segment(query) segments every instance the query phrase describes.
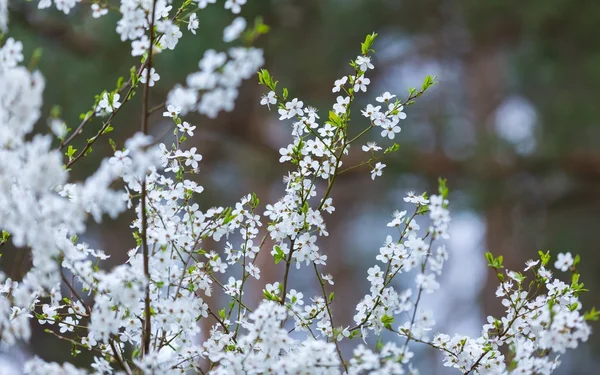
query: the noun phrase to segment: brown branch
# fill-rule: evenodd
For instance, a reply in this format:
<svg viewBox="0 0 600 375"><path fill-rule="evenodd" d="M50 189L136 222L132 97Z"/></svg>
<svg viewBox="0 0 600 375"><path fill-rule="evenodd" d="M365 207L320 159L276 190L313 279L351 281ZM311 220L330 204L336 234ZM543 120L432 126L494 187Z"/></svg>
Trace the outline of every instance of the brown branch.
<svg viewBox="0 0 600 375"><path fill-rule="evenodd" d="M62 141L58 149L61 150L66 146L76 137L81 134L84 126L96 116L92 113L90 116L86 116L81 122L74 132L66 139ZM105 123L102 129L95 138L102 134L103 130L109 125L110 125L114 117L120 110L125 103L130 100L132 96L132 92L135 87L130 87L130 89L127 93L122 104L119 108L115 108L108 119ZM129 87L133 83L131 78L116 92L120 94L125 88ZM139 76L146 65L145 63L137 70L137 75Z"/></svg>
<svg viewBox="0 0 600 375"><path fill-rule="evenodd" d="M126 103L131 99L133 90L135 89L135 85L131 85L120 107L115 108L107 120L103 125L96 135L88 140L84 149L80 151L77 155L66 164L66 168L70 168L75 162L82 158L96 141L99 138L112 122L112 121L116 115L124 105ZM75 137L80 134L83 127L90 119L84 119L77 129L59 148L63 147ZM146 65L146 63L140 67L139 75L143 69Z"/></svg>
<svg viewBox="0 0 600 375"><path fill-rule="evenodd" d="M149 258L150 256L147 241L147 226L146 203L147 196L145 175L142 183L141 200L141 206L142 226L141 231L143 254L143 267L147 282L145 293L144 322L144 327L142 335L143 348L142 353L147 354L150 350L151 333L150 284ZM142 110L141 129L142 133L147 134L148 121L149 113L148 109L150 85L150 75L152 67L153 48L155 35L154 30L156 0L153 0L151 15L151 19L149 27L150 36L146 72L146 82L144 86L142 105Z"/></svg>

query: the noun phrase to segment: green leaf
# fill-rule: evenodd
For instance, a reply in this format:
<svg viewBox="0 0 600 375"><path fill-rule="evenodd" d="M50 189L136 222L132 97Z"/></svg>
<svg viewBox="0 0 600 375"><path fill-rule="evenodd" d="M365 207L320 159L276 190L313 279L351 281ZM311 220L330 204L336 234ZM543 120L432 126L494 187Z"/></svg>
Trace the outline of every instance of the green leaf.
<svg viewBox="0 0 600 375"><path fill-rule="evenodd" d="M392 329L391 326L391 325L394 321L394 317L386 314L381 319L382 324L388 329Z"/></svg>
<svg viewBox="0 0 600 375"><path fill-rule="evenodd" d="M263 23L263 18L258 16L255 20L254 27L254 32L259 35L267 34L270 30L270 26L267 25Z"/></svg>
<svg viewBox="0 0 600 375"><path fill-rule="evenodd" d="M447 185L447 180L440 177L439 179L438 177L438 190L440 195L445 199L449 198L448 197L449 191Z"/></svg>
<svg viewBox="0 0 600 375"><path fill-rule="evenodd" d="M71 160L76 152L78 150L71 145L69 145L67 150L65 154L65 155L69 157L69 160Z"/></svg>
<svg viewBox="0 0 600 375"><path fill-rule="evenodd" d="M596 311L595 307L591 307L593 308L584 314L584 319L587 321L598 321L600 317L600 311Z"/></svg>
<svg viewBox="0 0 600 375"><path fill-rule="evenodd" d="M132 66L130 69L130 77L132 84L132 86L135 86L137 83L139 79L137 75L137 71L136 66Z"/></svg>
<svg viewBox="0 0 600 375"><path fill-rule="evenodd" d="M384 152L384 154L386 154L398 151L399 149L399 145L396 143L394 143L394 144L388 147Z"/></svg>
<svg viewBox="0 0 600 375"><path fill-rule="evenodd" d="M258 71L258 73L259 83L268 87L270 87L271 81L271 77L269 72L265 69L262 69Z"/></svg>
<svg viewBox="0 0 600 375"><path fill-rule="evenodd" d="M107 134L114 130L114 128L110 125L109 125L102 131L101 135L102 133L102 135Z"/></svg>
<svg viewBox="0 0 600 375"><path fill-rule="evenodd" d="M136 242L136 245L139 246L140 246L142 241L140 236L138 232L133 232L132 234Z"/></svg>
<svg viewBox="0 0 600 375"><path fill-rule="evenodd" d="M42 48L38 47L33 51L32 56L30 62L30 68L33 67L35 67L39 62L42 56L43 50Z"/></svg>
<svg viewBox="0 0 600 375"><path fill-rule="evenodd" d="M503 256L499 256L495 259L491 252L486 252L485 255L489 267L498 268L503 268Z"/></svg>
<svg viewBox="0 0 600 375"><path fill-rule="evenodd" d="M227 207L223 212L221 215L224 219L223 224L227 224L232 221L235 217L237 215L232 215L232 211L231 207Z"/></svg>
<svg viewBox="0 0 600 375"><path fill-rule="evenodd" d="M426 91L427 89L436 83L436 76L427 75L424 80L422 86L422 92Z"/></svg>
<svg viewBox="0 0 600 375"><path fill-rule="evenodd" d="M361 45L361 51L363 55L368 55L371 51L375 52L371 48L372 45L378 34L373 32L373 33L366 36L365 40Z"/></svg>
<svg viewBox="0 0 600 375"><path fill-rule="evenodd" d="M551 258L550 252L548 251L545 253L541 251L538 251L539 256L542 263L542 266L546 266L550 260Z"/></svg>
<svg viewBox="0 0 600 375"><path fill-rule="evenodd" d="M288 94L288 90L289 89L285 88L283 90L283 99L286 100L287 100Z"/></svg>
<svg viewBox="0 0 600 375"><path fill-rule="evenodd" d="M274 256L274 260L275 264L277 264L286 258L285 254L280 247L281 246L276 245L274 248L275 252Z"/></svg>
<svg viewBox="0 0 600 375"><path fill-rule="evenodd" d="M263 34L267 34L270 30L270 26L265 24L259 24L261 25L257 25L256 29L255 29L257 33L262 35Z"/></svg>
<svg viewBox="0 0 600 375"><path fill-rule="evenodd" d="M263 293L264 297L268 300L274 301L276 300L274 296L269 292L266 290L264 290Z"/></svg>
<svg viewBox="0 0 600 375"><path fill-rule="evenodd" d="M417 215L423 215L428 212L429 212L429 207L426 205L420 205L417 211Z"/></svg>
<svg viewBox="0 0 600 375"><path fill-rule="evenodd" d="M92 117L93 113L91 110L86 113L82 113L79 115L79 119L83 121L86 120L87 120Z"/></svg>
<svg viewBox="0 0 600 375"><path fill-rule="evenodd" d="M519 285L527 278L524 276L519 272L515 272L514 271L513 276L516 280Z"/></svg>
<svg viewBox="0 0 600 375"><path fill-rule="evenodd" d="M329 111L329 123L333 126L338 127L342 126L343 122L341 118L333 111Z"/></svg>
<svg viewBox="0 0 600 375"><path fill-rule="evenodd" d="M260 201L260 200L256 194L257 193L252 193L251 197L250 204L252 208L255 208L259 205Z"/></svg>
<svg viewBox="0 0 600 375"><path fill-rule="evenodd" d="M305 201L301 209L301 212L305 214L307 214L310 207L309 203L307 202L309 201Z"/></svg>
<svg viewBox="0 0 600 375"><path fill-rule="evenodd" d="M572 311L570 312L577 310L577 309L579 306L579 305L576 301L575 303L568 305L567 305L569 309L569 311Z"/></svg>
<svg viewBox="0 0 600 375"><path fill-rule="evenodd" d="M51 108L50 115L51 117L55 118L59 118L61 115L61 107L57 105L55 105Z"/></svg>

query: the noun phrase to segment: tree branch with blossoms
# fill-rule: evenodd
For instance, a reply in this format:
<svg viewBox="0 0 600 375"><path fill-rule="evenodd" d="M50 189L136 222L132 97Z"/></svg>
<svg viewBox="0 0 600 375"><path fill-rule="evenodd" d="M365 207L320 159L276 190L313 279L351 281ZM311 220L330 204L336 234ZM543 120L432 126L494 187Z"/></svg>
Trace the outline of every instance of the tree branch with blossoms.
<svg viewBox="0 0 600 375"><path fill-rule="evenodd" d="M150 257L147 240L147 227L148 227L146 210L147 190L145 175L141 185L140 213L142 218L141 223L141 234L143 262L143 270L146 280L144 303L144 321L142 337L143 346L142 355L150 353L150 344L152 332L151 323L151 307L149 258ZM142 103L141 126L141 130L142 134L146 135L148 131L149 102L150 82L150 76L152 71L154 40L155 36L154 32L157 0L152 0L152 5L150 9L149 40L149 47L147 53L147 66L145 69L145 80Z"/></svg>
<svg viewBox="0 0 600 375"><path fill-rule="evenodd" d="M72 345L73 356L88 350L93 359L86 370L69 363L47 362L37 357L26 360L23 371L29 375L60 374L265 373L356 374L367 373L401 374L415 371L414 346L421 345L443 355L442 363L464 374L549 374L559 365L558 356L585 341L591 333L589 323L600 316L595 309L583 313L578 294L586 292L577 269L580 258L560 253L553 267L572 276L569 285L549 272L550 254L539 252L539 259L528 261L523 273L504 270L502 256L485 255L500 283L497 294L506 310L503 317L488 319L479 338L430 332L436 327L433 313L422 308L423 297L440 289L439 277L450 254L442 243L449 237L450 194L445 180L440 178L436 195L409 193L403 200L410 208L394 212L387 226L396 234L387 236L374 260L383 264L369 267L365 281L370 291L357 301L352 326L335 326L334 317L339 302L328 291L335 280L324 272L328 260L319 243L328 235L326 215L335 215L334 196L339 174L366 166L373 181L386 170L383 161L400 148L396 143L382 147L367 137L380 136L385 143L398 137L410 106L437 82L427 75L420 89L410 88L405 99L385 91L358 113L356 98L369 92L376 34L367 35L348 73L335 81L331 90L338 96L322 121L319 112L288 92L263 68L263 52L252 43L270 29L259 19L252 25L238 15L247 0L223 0L222 6L236 16L223 31L223 42L235 44L225 52L205 50L197 68L153 108L150 104L151 88L160 77L155 61L176 47L184 32L195 35L205 8L216 5L216 0L184 0L177 9L167 0L121 0L118 5L92 1L92 16L99 19L111 11L120 17L115 28L122 40L131 43L131 55L141 59L127 78L119 78L115 89L96 96L91 110L82 115L74 132L53 112L50 135L29 136L42 113L43 74L23 68L22 43L8 37L0 49L0 134L10 134L10 139L0 138L0 247L8 242L31 251L32 266L19 281L0 273L0 341L8 348L31 338L31 323L46 326L45 332ZM246 194L228 207L199 208L203 187L193 180L203 159L197 147L185 148L197 127L184 119L193 111L214 119L221 111L233 111L241 83L258 73L258 82L268 90L259 103L276 109L280 119L290 130L290 143L280 149L280 162L292 165L284 180L285 193L279 200L262 205L257 194ZM71 182L68 168L91 152L92 145L111 131L124 107L142 84L140 130L119 147L109 138L113 151L84 182ZM105 215L115 218L130 208L137 215L130 226L137 244L127 252L127 262L103 270L108 255L80 240L89 219L100 222ZM260 301L245 297L252 278L258 283L262 275L257 258L268 251L282 270L282 278L264 287ZM148 135L149 116L163 109L173 137L164 143ZM73 143L93 119L104 119L98 131L79 152ZM316 291L293 284L293 271L310 269ZM79 2L43 0L38 5L69 13ZM347 155L357 148L368 155L364 161L346 167ZM413 282L400 291L394 281L402 277ZM354 112L368 121L356 130ZM8 25L0 3L0 28ZM370 334L378 338L378 345L369 345ZM384 330L395 335L384 343ZM344 359L344 349L352 349L352 356ZM213 325L201 333L204 321ZM527 285L525 272L534 274Z"/></svg>

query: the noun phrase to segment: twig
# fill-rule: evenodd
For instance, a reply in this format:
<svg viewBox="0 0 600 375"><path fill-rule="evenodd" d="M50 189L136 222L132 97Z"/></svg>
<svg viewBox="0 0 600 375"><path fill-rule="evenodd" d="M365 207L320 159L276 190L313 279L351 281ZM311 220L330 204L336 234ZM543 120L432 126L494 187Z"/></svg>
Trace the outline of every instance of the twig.
<svg viewBox="0 0 600 375"><path fill-rule="evenodd" d="M348 368L344 360L334 332L334 322L329 303L329 299L326 293L324 281L322 279L317 267L316 263L313 263L314 269L321 287L321 288L325 302L326 308L330 321L332 331L334 334L333 341L335 345L337 353L342 365L348 374Z"/></svg>
<svg viewBox="0 0 600 375"><path fill-rule="evenodd" d="M142 353L145 354L149 353L150 349L151 334L150 283L149 258L149 251L147 241L147 227L146 202L147 195L145 175L142 184L141 198L142 234L143 266L147 283L145 292L144 323L144 327L142 335L143 348ZM143 134L147 134L148 112L149 91L150 75L152 67L152 63L154 39L154 29L156 0L153 0L149 30L150 34L146 73L146 82L144 86L142 108L141 130Z"/></svg>

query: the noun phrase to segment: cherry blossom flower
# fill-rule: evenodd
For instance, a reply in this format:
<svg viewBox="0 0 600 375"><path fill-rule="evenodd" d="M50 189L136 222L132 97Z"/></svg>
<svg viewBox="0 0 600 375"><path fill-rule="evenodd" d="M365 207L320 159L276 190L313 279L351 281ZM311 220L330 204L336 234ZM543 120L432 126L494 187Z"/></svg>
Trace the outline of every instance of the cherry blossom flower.
<svg viewBox="0 0 600 375"><path fill-rule="evenodd" d="M424 198L423 194L418 196L413 192L411 191L407 193L405 198L404 199L405 202L421 205L424 205L429 203L428 199Z"/></svg>
<svg viewBox="0 0 600 375"><path fill-rule="evenodd" d="M369 69L374 69L374 67L369 56L358 56L356 60L356 64L361 71L365 72Z"/></svg>
<svg viewBox="0 0 600 375"><path fill-rule="evenodd" d="M557 255L557 259L555 263L554 264L555 268L560 270L564 272L566 271L572 266L574 261L572 256L570 252L566 252L568 253L560 253Z"/></svg>
<svg viewBox="0 0 600 375"><path fill-rule="evenodd" d="M155 82L159 80L160 79L160 75L156 72L154 68L151 68L149 78L150 78L149 83L150 87L154 86ZM145 69L141 72L139 80L140 82L145 84L146 82L147 73L147 69Z"/></svg>
<svg viewBox="0 0 600 375"><path fill-rule="evenodd" d="M354 91L356 92L360 91L367 92L367 87L370 83L370 79L363 76L359 76L361 77L357 77L354 81Z"/></svg>
<svg viewBox="0 0 600 375"><path fill-rule="evenodd" d="M188 134L186 135L193 136L194 134L193 132L196 128L196 126L193 126L186 121L181 122L183 123L177 125L178 129L182 132Z"/></svg>
<svg viewBox="0 0 600 375"><path fill-rule="evenodd" d="M196 2L199 9L203 9L207 7L208 4L212 4L216 3L217 0L193 0Z"/></svg>
<svg viewBox="0 0 600 375"><path fill-rule="evenodd" d="M198 29L199 25L199 21L197 17L196 13L191 13L188 20L188 29L192 34L196 35L196 30Z"/></svg>
<svg viewBox="0 0 600 375"><path fill-rule="evenodd" d="M246 20L242 17L236 17L233 21L229 26L224 29L223 41L227 43L231 42L238 38L241 34L246 28ZM238 12L233 12L236 13Z"/></svg>
<svg viewBox="0 0 600 375"><path fill-rule="evenodd" d="M165 117L169 117L174 118L178 116L181 112L181 108L174 105L168 105L167 110L168 111L163 112L163 116Z"/></svg>
<svg viewBox="0 0 600 375"><path fill-rule="evenodd" d="M95 18L99 18L108 13L108 9L106 8L100 7L100 5L96 3L95 3L91 5L92 13L92 17Z"/></svg>
<svg viewBox="0 0 600 375"><path fill-rule="evenodd" d="M338 102L332 106L336 114L340 115L346 113L347 109L347 105L348 105L350 101L350 97L346 97L338 96L336 100Z"/></svg>
<svg viewBox="0 0 600 375"><path fill-rule="evenodd" d="M261 105L267 105L270 111L270 106L271 104L275 104L277 103L276 94L274 91L270 91L267 95L263 95L260 102Z"/></svg>
<svg viewBox="0 0 600 375"><path fill-rule="evenodd" d="M375 142L368 142L367 144L362 146L362 151L367 152L373 152L380 151L382 148L378 146Z"/></svg>
<svg viewBox="0 0 600 375"><path fill-rule="evenodd" d="M98 104L98 106L96 111L100 113L111 113L120 107L121 103L119 102L120 96L118 93L110 94L105 92L102 97Z"/></svg>
<svg viewBox="0 0 600 375"><path fill-rule="evenodd" d="M373 180L376 178L374 177L380 176L382 175L382 171L386 166L386 165L380 162L378 162L375 167L371 170L371 179Z"/></svg>
<svg viewBox="0 0 600 375"><path fill-rule="evenodd" d="M524 271L528 271L530 269L534 267L538 264L539 264L539 260L535 261L533 260L529 260L527 261L526 262L526 269L525 267Z"/></svg>
<svg viewBox="0 0 600 375"><path fill-rule="evenodd" d="M241 6L245 4L247 0L226 0L224 5L225 9L229 9L233 12L232 13L236 14L240 13L241 9Z"/></svg>
<svg viewBox="0 0 600 375"><path fill-rule="evenodd" d="M292 101L285 103L285 108L279 108L279 114L281 115L280 120L292 118L296 116L302 116L304 113L303 107L304 103L296 98L295 97Z"/></svg>
<svg viewBox="0 0 600 375"><path fill-rule="evenodd" d="M377 97L376 100L381 103L385 103L396 97L396 95L393 95L388 92L384 92L382 95Z"/></svg>
<svg viewBox="0 0 600 375"><path fill-rule="evenodd" d="M370 104L369 103L365 109L361 111L363 115L364 116L373 120L378 117L377 116L381 108L381 106L378 106L374 107L374 106Z"/></svg>
<svg viewBox="0 0 600 375"><path fill-rule="evenodd" d="M341 88L347 83L348 79L348 77L346 76L342 77L342 78L335 81L334 86L332 90L332 92L340 92Z"/></svg>
<svg viewBox="0 0 600 375"><path fill-rule="evenodd" d="M397 126L398 120L394 120L396 121L387 121L383 126L382 124L383 131L382 129L381 135L382 137L386 137L390 139L394 139L396 134L397 134L401 131L401 127Z"/></svg>

